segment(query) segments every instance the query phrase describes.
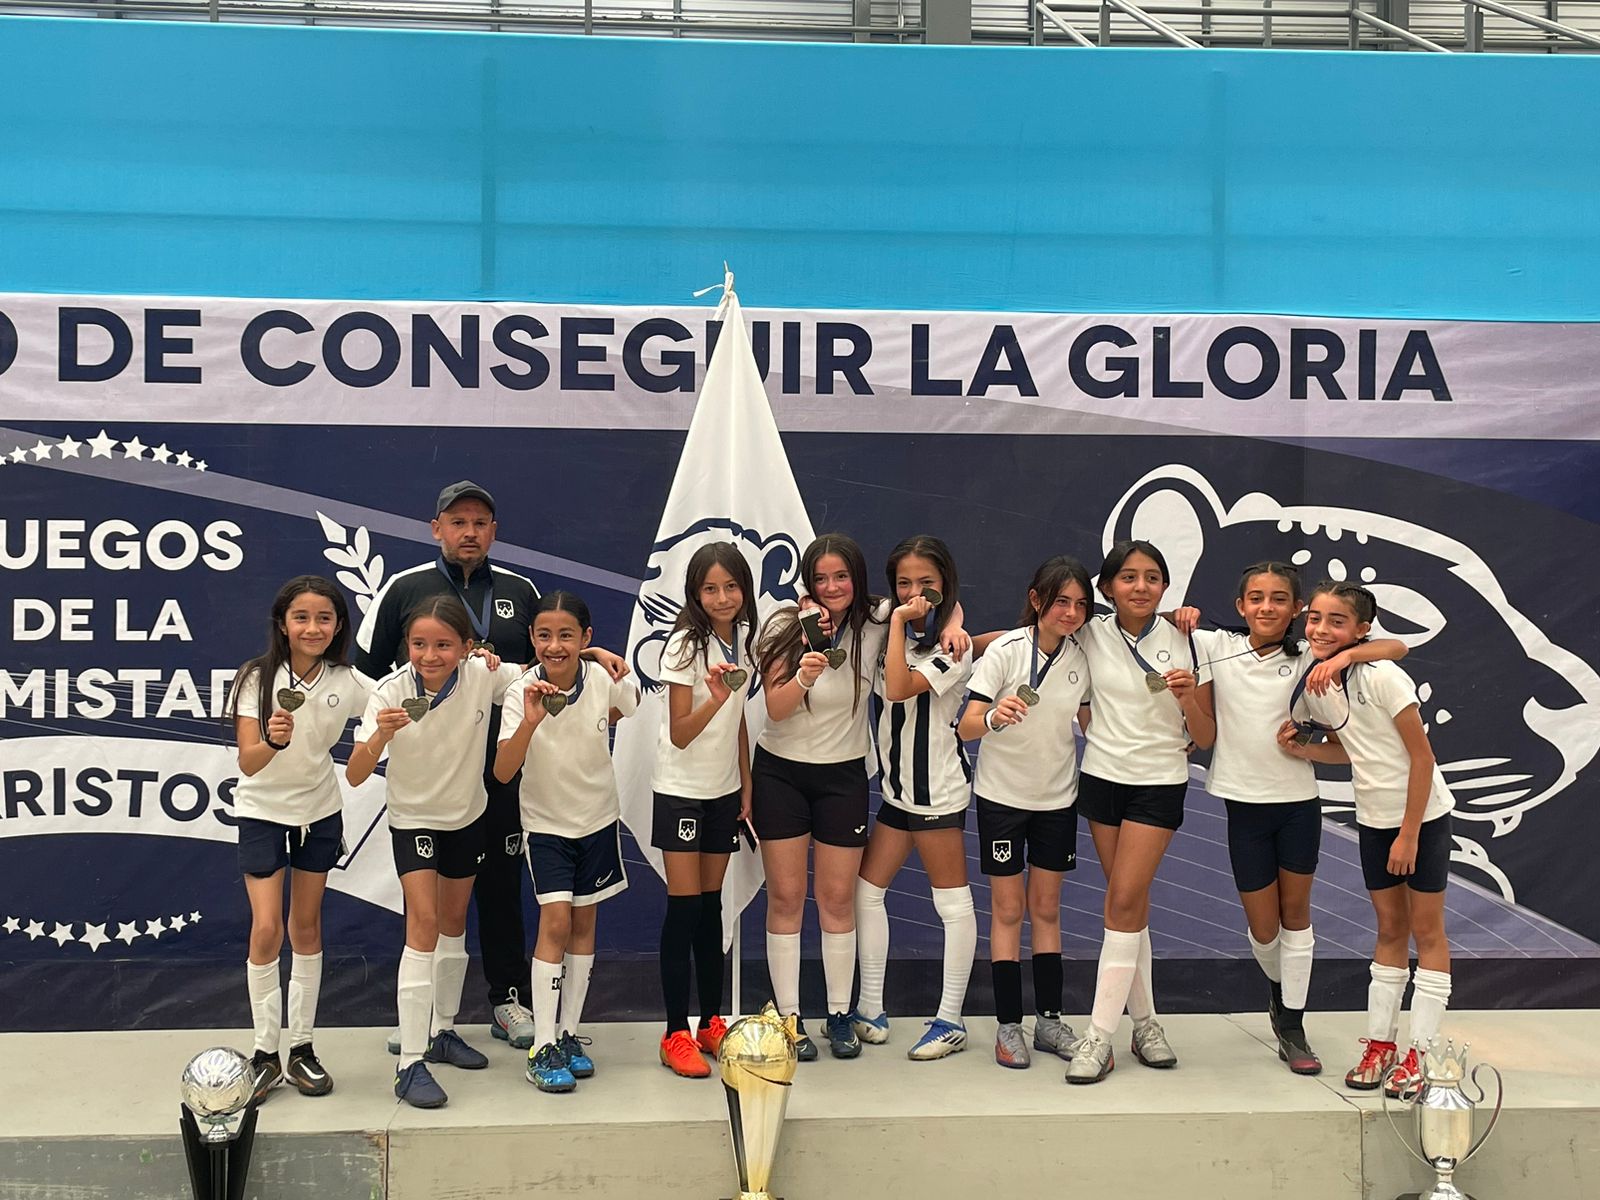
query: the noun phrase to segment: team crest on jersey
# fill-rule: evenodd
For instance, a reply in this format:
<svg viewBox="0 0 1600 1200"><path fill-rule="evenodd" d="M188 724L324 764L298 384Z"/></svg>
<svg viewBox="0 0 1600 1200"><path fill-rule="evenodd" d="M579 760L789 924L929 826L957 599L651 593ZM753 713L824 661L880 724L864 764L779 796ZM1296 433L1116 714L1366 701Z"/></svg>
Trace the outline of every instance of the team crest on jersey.
<svg viewBox="0 0 1600 1200"><path fill-rule="evenodd" d="M341 701L340 695L336 692L333 692L328 695L326 702L330 708L337 707Z"/></svg>
<svg viewBox="0 0 1600 1200"><path fill-rule="evenodd" d="M1156 652L1155 657L1157 661L1167 663L1171 661L1171 655L1168 650L1162 649Z"/></svg>
<svg viewBox="0 0 1600 1200"><path fill-rule="evenodd" d="M991 858L998 863L1006 863L1011 860L1012 852L1012 844L1010 840L998 840L991 843Z"/></svg>
<svg viewBox="0 0 1600 1200"><path fill-rule="evenodd" d="M515 614L514 602L510 599L497 597L494 604L496 616L503 619L512 619Z"/></svg>
<svg viewBox="0 0 1600 1200"><path fill-rule="evenodd" d="M434 856L434 845L432 837L427 835L416 835L415 840L415 851L419 858L431 860Z"/></svg>
<svg viewBox="0 0 1600 1200"><path fill-rule="evenodd" d="M679 820L678 831L678 837L680 841L691 842L695 840L697 829L697 819L691 818L684 818Z"/></svg>
<svg viewBox="0 0 1600 1200"><path fill-rule="evenodd" d="M1283 664L1279 666L1277 673L1282 677L1288 677L1293 673L1294 668L1287 664Z"/></svg>

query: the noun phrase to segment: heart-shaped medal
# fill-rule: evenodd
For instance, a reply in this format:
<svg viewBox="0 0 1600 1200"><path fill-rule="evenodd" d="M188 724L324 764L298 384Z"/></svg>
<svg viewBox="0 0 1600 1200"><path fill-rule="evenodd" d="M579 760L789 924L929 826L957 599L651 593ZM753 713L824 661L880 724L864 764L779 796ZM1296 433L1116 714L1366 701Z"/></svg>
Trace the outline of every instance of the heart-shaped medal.
<svg viewBox="0 0 1600 1200"><path fill-rule="evenodd" d="M564 693L548 693L541 696L541 705L549 716L556 716L567 706L568 698Z"/></svg>
<svg viewBox="0 0 1600 1200"><path fill-rule="evenodd" d="M430 701L425 697L409 697L402 699L400 706L406 713L412 722L418 722L426 715L430 708Z"/></svg>
<svg viewBox="0 0 1600 1200"><path fill-rule="evenodd" d="M724 673L722 679L725 686L731 691L737 691L743 688L748 678L748 671L737 668Z"/></svg>
<svg viewBox="0 0 1600 1200"><path fill-rule="evenodd" d="M1162 674L1152 671L1145 674L1145 684L1150 694L1157 694L1168 689L1168 682Z"/></svg>
<svg viewBox="0 0 1600 1200"><path fill-rule="evenodd" d="M302 706L305 700L305 694L293 688L285 687L279 689L275 695L280 708L291 713L295 711Z"/></svg>
<svg viewBox="0 0 1600 1200"><path fill-rule="evenodd" d="M1031 708L1040 703L1040 693L1030 685L1021 685L1016 692L1016 696Z"/></svg>
<svg viewBox="0 0 1600 1200"><path fill-rule="evenodd" d="M938 607L942 602L943 598L942 594L938 589L931 588L924 588L920 594L931 606Z"/></svg>
<svg viewBox="0 0 1600 1200"><path fill-rule="evenodd" d="M845 663L848 653L841 647L830 647L824 653L830 669L836 669Z"/></svg>

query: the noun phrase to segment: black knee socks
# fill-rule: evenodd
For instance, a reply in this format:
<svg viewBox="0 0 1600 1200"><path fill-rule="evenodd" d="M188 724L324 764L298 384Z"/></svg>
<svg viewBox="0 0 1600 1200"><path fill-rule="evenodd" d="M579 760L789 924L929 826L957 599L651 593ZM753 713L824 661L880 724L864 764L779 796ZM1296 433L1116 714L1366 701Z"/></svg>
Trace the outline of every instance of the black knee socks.
<svg viewBox="0 0 1600 1200"><path fill-rule="evenodd" d="M708 891L701 894L698 922L693 935L693 944L701 1023L722 1012L724 947L721 891Z"/></svg>
<svg viewBox="0 0 1600 1200"><path fill-rule="evenodd" d="M1035 953L1032 958L1032 968L1036 1010L1039 1015L1058 1016L1061 1010L1063 994L1063 970L1061 953Z"/></svg>
<svg viewBox="0 0 1600 1200"><path fill-rule="evenodd" d="M669 895L661 932L659 955L661 979L667 1020L667 1032L688 1031L690 956L701 914L702 898L698 895L685 896Z"/></svg>
<svg viewBox="0 0 1600 1200"><path fill-rule="evenodd" d="M1023 1009L1021 978L1021 965L1019 961L1000 960L991 962L991 968L997 1019L1000 1024L1018 1024L1022 1021Z"/></svg>

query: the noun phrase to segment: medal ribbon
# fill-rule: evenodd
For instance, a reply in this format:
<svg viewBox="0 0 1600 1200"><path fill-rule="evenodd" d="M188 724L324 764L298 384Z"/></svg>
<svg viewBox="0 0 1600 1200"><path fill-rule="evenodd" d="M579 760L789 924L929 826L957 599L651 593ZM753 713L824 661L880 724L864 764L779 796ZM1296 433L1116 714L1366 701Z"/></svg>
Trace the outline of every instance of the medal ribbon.
<svg viewBox="0 0 1600 1200"><path fill-rule="evenodd" d="M1161 675L1165 673L1155 669L1152 665L1140 652L1138 648L1139 643L1152 632L1161 618L1154 614L1147 625L1131 642L1121 625L1117 623L1119 636L1139 668L1147 674Z"/></svg>
<svg viewBox="0 0 1600 1200"><path fill-rule="evenodd" d="M712 635L723 655L725 662L731 665L737 666L737 640L738 626L736 622L732 629L733 637L733 642L723 642L713 629Z"/></svg>
<svg viewBox="0 0 1600 1200"><path fill-rule="evenodd" d="M437 707L453 693L459 680L459 667L451 673L444 685L429 703L429 712ZM426 690L420 673L413 671L413 677L418 697L426 698Z"/></svg>
<svg viewBox="0 0 1600 1200"><path fill-rule="evenodd" d="M1031 633L1031 643L1029 685L1036 691L1043 682L1049 671L1063 651L1068 639L1063 637L1056 650L1046 656L1042 670L1038 664L1038 631L1036 626Z"/></svg>
<svg viewBox="0 0 1600 1200"><path fill-rule="evenodd" d="M320 677L321 671L325 665L320 659L312 670L304 676L297 677L294 672L291 663L285 660L284 669L288 677L290 688L300 691L309 691L312 679Z"/></svg>
<svg viewBox="0 0 1600 1200"><path fill-rule="evenodd" d="M1343 669L1340 673L1340 688L1346 699L1346 714L1344 720L1335 726L1328 725L1309 717L1304 721L1296 721L1293 715L1295 706L1305 692L1309 674L1318 664L1314 663L1298 679L1292 691L1289 703L1290 719L1296 726L1325 733L1334 733L1344 728L1350 720L1351 712L1347 681L1350 668Z"/></svg>
<svg viewBox="0 0 1600 1200"><path fill-rule="evenodd" d="M471 603L466 593L450 574L444 562L441 558L435 562L436 567L447 580L467 611L477 642L488 642L493 601L493 576L489 575L489 584L479 611L475 614Z"/></svg>
<svg viewBox="0 0 1600 1200"><path fill-rule="evenodd" d="M575 684L571 692L563 692L569 705L575 705L583 692L585 684L585 668L583 663L580 659ZM534 669L538 679L549 682L548 674L542 662Z"/></svg>

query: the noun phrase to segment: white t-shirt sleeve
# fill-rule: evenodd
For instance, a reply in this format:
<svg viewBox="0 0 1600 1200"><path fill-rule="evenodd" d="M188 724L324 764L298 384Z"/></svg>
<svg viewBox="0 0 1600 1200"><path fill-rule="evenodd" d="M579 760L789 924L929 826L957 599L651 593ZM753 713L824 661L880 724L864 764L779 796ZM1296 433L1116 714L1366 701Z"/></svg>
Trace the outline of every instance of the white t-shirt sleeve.
<svg viewBox="0 0 1600 1200"><path fill-rule="evenodd" d="M1194 646L1197 665L1196 673L1197 687L1212 682L1214 677L1211 661L1224 653L1220 648L1224 643L1217 631L1197 630L1190 636Z"/></svg>
<svg viewBox="0 0 1600 1200"><path fill-rule="evenodd" d="M969 689L973 694L991 702L998 700L1005 685L1008 665L1007 656L1000 646L1001 639L997 639L972 670Z"/></svg>
<svg viewBox="0 0 1600 1200"><path fill-rule="evenodd" d="M259 670L252 670L247 674L237 677L233 685L233 711L237 717L260 718L259 697Z"/></svg>
<svg viewBox="0 0 1600 1200"><path fill-rule="evenodd" d="M508 663L502 662L498 668L489 672L494 702L498 704L503 703L519 673Z"/></svg>
<svg viewBox="0 0 1600 1200"><path fill-rule="evenodd" d="M501 740L508 739L524 719L524 693L527 680L531 677L531 672L518 673L510 670L507 664L502 664L500 671L506 673L511 681L506 687L503 693L500 733Z"/></svg>
<svg viewBox="0 0 1600 1200"><path fill-rule="evenodd" d="M1393 720L1410 707L1420 703L1414 686L1399 669L1383 669L1395 667L1392 662L1381 661L1371 664L1378 669L1372 671L1370 684L1379 708Z"/></svg>
<svg viewBox="0 0 1600 1200"><path fill-rule="evenodd" d="M680 630L669 638L661 657L661 666L657 677L664 683L692 686L700 679L698 655L686 656L684 652L689 640L688 631Z"/></svg>
<svg viewBox="0 0 1600 1200"><path fill-rule="evenodd" d="M616 710L624 717L632 715L636 710L640 701L640 694L637 686L631 677L613 681L607 677L609 685L609 707Z"/></svg>
<svg viewBox="0 0 1600 1200"><path fill-rule="evenodd" d="M374 690L368 697L355 737L358 742L370 739L378 731L377 714L381 709L391 706L384 696L382 690Z"/></svg>
<svg viewBox="0 0 1600 1200"><path fill-rule="evenodd" d="M956 662L942 650L920 662L911 665L912 670L922 675L929 682L931 691L936 695L942 696L963 684L972 671L970 654L960 662Z"/></svg>

